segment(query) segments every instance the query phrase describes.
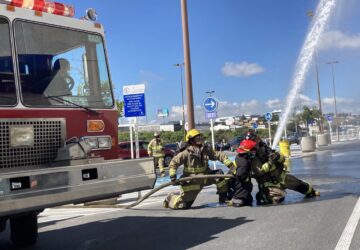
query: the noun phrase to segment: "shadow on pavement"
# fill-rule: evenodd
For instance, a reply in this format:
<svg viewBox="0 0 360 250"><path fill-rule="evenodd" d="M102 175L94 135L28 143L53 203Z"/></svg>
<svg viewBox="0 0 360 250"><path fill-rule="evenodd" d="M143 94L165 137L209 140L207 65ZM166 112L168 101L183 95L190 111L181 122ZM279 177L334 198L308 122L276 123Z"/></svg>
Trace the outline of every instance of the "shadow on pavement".
<svg viewBox="0 0 360 250"><path fill-rule="evenodd" d="M43 250L48 249L69 249L73 250L78 249L94 249L98 250L111 249L158 249L187 249L210 241L216 238L219 233L252 221L242 217L234 219L227 219L215 217L211 218L167 217L156 217L130 216L110 220L93 222L82 225L76 226L40 233L37 245L31 248L22 248L25 249ZM9 242L0 242L0 249L14 249Z"/></svg>

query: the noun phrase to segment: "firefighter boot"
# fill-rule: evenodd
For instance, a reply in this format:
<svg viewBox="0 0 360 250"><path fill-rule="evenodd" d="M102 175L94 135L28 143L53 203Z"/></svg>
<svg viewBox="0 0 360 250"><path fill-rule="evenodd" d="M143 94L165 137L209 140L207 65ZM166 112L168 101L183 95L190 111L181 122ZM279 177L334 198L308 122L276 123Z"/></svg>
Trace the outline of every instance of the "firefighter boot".
<svg viewBox="0 0 360 250"><path fill-rule="evenodd" d="M163 207L165 208L169 208L169 204L172 196L173 195L175 194L172 192L170 192L166 197L164 201L163 202Z"/></svg>
<svg viewBox="0 0 360 250"><path fill-rule="evenodd" d="M241 199L235 199L233 198L230 202L233 207L242 207L246 205L244 201Z"/></svg>
<svg viewBox="0 0 360 250"><path fill-rule="evenodd" d="M225 193L221 193L217 194L219 195L219 204L226 204L227 193L226 192Z"/></svg>
<svg viewBox="0 0 360 250"><path fill-rule="evenodd" d="M315 189L312 188L311 192L305 195L305 198L310 198L318 196L320 196L320 192L315 190Z"/></svg>

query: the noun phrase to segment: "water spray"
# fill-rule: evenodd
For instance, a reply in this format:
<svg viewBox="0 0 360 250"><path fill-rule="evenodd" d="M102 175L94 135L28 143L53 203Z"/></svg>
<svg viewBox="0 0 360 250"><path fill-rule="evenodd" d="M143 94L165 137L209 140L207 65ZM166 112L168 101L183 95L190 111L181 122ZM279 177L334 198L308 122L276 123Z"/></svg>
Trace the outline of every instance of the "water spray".
<svg viewBox="0 0 360 250"><path fill-rule="evenodd" d="M272 146L273 150L276 147L280 140L283 130L285 129L286 123L289 117L294 106L294 102L299 93L309 69L316 47L319 42L320 38L331 15L336 4L337 0L321 0L318 6L314 17L314 21L309 31L305 40L297 61L293 78L292 83L292 88L286 99L285 111L282 115L280 120L280 124L275 134L274 140Z"/></svg>

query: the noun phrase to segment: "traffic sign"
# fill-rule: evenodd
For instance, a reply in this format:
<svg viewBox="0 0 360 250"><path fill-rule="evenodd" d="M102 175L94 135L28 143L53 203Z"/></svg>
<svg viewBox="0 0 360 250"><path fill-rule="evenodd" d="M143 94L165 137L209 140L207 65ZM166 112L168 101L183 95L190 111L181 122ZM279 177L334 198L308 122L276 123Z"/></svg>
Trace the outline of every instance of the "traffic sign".
<svg viewBox="0 0 360 250"><path fill-rule="evenodd" d="M265 115L265 118L267 121L271 121L272 119L272 113L271 112L267 112Z"/></svg>
<svg viewBox="0 0 360 250"><path fill-rule="evenodd" d="M145 96L144 92L145 90L145 86L144 84L141 84L137 85L128 85L123 87L124 103L124 113L125 117L131 117L146 116L145 101Z"/></svg>
<svg viewBox="0 0 360 250"><path fill-rule="evenodd" d="M204 107L207 113L208 112L213 112L217 110L218 106L218 102L215 98L209 97L204 100Z"/></svg>
<svg viewBox="0 0 360 250"><path fill-rule="evenodd" d="M327 115L326 118L328 122L332 122L333 121L333 117L331 115Z"/></svg>
<svg viewBox="0 0 360 250"><path fill-rule="evenodd" d="M256 129L258 128L258 125L255 121L252 125L253 128Z"/></svg>
<svg viewBox="0 0 360 250"><path fill-rule="evenodd" d="M205 115L206 119L213 119L217 118L217 112L205 112Z"/></svg>

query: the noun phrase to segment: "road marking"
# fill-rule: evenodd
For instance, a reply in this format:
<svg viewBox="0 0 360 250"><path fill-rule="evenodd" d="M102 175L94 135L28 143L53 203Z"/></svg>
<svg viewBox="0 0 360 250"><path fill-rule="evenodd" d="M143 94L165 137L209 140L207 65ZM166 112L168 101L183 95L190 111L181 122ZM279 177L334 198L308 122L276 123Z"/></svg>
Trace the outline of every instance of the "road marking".
<svg viewBox="0 0 360 250"><path fill-rule="evenodd" d="M345 228L335 248L335 250L344 250L349 249L350 246L356 229L360 218L360 198L358 198L358 200L349 219Z"/></svg>

